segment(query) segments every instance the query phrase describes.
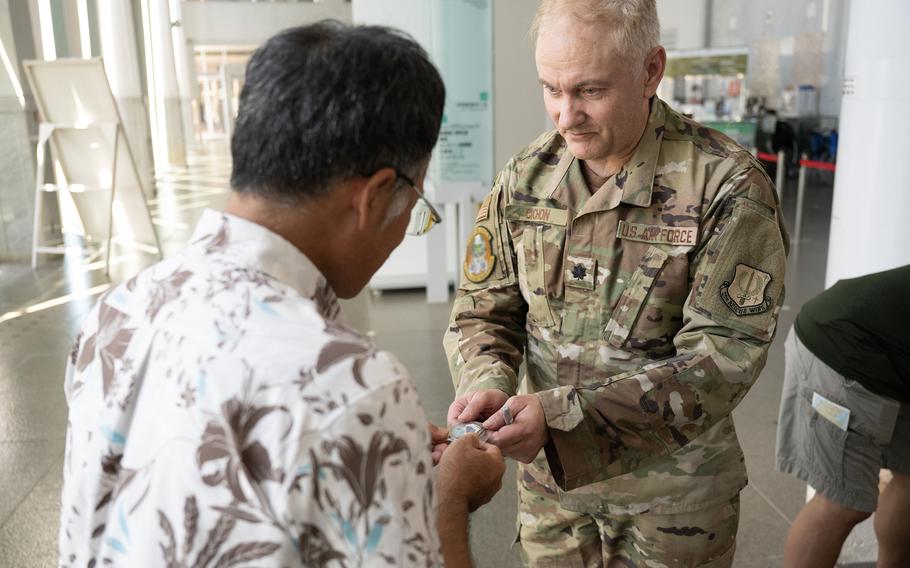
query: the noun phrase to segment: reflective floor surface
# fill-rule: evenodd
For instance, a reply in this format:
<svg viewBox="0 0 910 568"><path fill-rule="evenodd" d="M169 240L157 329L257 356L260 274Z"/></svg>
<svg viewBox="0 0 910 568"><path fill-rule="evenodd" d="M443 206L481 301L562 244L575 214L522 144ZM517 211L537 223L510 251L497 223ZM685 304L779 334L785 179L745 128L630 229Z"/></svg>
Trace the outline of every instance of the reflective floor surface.
<svg viewBox="0 0 910 568"><path fill-rule="evenodd" d="M119 282L155 259L148 254L115 250L108 280L100 253L88 254L75 250L64 258L44 258L36 271L23 264L0 264L0 552L0 566L20 567L55 566L59 500L66 419L66 407L62 386L64 365L81 318L112 281ZM817 180L809 187L803 229L805 237L791 252L787 286L787 307L782 314L778 335L762 376L733 415L745 452L751 482L742 495L742 513L735 567L779 566L787 528L805 499L805 485L773 470L776 419L783 378L783 340L801 303L823 289L831 199L830 180ZM377 293L372 299L371 318L377 344L396 353L412 374L430 419L441 424L453 392L441 343L449 312L448 305L424 303L422 291ZM208 152L192 159L189 166L172 172L158 180L157 195L150 203L165 255L182 249L204 207L223 208L228 200L230 164L223 148L209 148ZM472 521L473 548L479 567L521 566L516 553L509 548L514 536L515 495L514 464L510 464L502 490L491 505L476 513ZM796 180L790 180L784 196L784 206L792 228Z"/></svg>

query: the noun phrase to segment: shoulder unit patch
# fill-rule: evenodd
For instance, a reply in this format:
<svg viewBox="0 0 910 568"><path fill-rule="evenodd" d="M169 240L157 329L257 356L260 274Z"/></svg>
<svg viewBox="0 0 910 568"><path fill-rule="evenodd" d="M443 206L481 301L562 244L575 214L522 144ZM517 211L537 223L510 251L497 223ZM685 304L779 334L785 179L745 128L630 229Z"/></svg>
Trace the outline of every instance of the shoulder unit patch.
<svg viewBox="0 0 910 568"><path fill-rule="evenodd" d="M752 315L766 312L770 307L772 300L764 295L772 279L771 275L767 273L744 264L736 264L735 273L732 281L724 281L720 288L720 296L724 303L738 316Z"/></svg>
<svg viewBox="0 0 910 568"><path fill-rule="evenodd" d="M493 252L492 236L489 230L483 227L476 227L469 235L463 268L465 278L474 283L484 282L492 273L495 265L496 258Z"/></svg>

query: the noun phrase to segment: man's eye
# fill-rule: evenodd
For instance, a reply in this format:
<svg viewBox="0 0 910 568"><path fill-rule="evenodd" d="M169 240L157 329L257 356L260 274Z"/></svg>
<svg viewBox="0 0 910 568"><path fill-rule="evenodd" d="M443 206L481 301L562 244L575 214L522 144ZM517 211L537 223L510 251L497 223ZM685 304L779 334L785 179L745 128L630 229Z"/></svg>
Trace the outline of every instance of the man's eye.
<svg viewBox="0 0 910 568"><path fill-rule="evenodd" d="M601 95L604 89L598 88L585 88L581 90L582 96L589 97L596 97Z"/></svg>
<svg viewBox="0 0 910 568"><path fill-rule="evenodd" d="M550 94L551 95L555 95L559 94L559 90L556 88L552 86L548 85L544 85L543 87L546 93Z"/></svg>

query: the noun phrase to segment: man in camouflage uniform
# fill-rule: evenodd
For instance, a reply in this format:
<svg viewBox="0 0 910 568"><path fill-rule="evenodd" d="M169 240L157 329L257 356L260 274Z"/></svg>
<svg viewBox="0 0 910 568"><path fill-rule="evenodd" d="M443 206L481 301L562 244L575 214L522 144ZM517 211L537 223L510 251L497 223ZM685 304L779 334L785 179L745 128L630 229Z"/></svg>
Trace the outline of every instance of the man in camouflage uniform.
<svg viewBox="0 0 910 568"><path fill-rule="evenodd" d="M504 453L525 463L519 470L519 539L525 561L534 566L727 566L732 563L739 512L739 492L747 482L744 459L730 415L763 368L783 298L787 243L778 200L769 178L751 155L724 136L679 115L654 95L666 65L653 0L544 0L535 21L537 64L547 109L557 128L543 135L507 163L477 214L445 343L458 396L449 409L449 422L483 420ZM525 361L524 394L517 395L521 361Z"/></svg>

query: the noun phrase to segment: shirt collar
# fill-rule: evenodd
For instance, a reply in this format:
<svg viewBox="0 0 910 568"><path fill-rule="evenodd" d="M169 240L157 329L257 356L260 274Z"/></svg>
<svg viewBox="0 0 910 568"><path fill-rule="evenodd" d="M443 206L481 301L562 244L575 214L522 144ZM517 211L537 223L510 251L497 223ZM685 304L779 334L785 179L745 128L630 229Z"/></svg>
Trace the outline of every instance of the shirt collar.
<svg viewBox="0 0 910 568"><path fill-rule="evenodd" d="M655 96L652 101L650 115L642 137L634 154L615 176L616 183L623 188L621 202L645 207L651 204L654 178L657 166L666 118L665 103Z"/></svg>
<svg viewBox="0 0 910 568"><path fill-rule="evenodd" d="M228 257L233 262L264 272L284 284L293 288L302 296L313 300L325 317L332 319L337 315L337 299L333 290L319 270L306 255L282 237L263 226L230 214L207 209L203 213L190 240L189 248L198 250L203 255L220 254Z"/></svg>

